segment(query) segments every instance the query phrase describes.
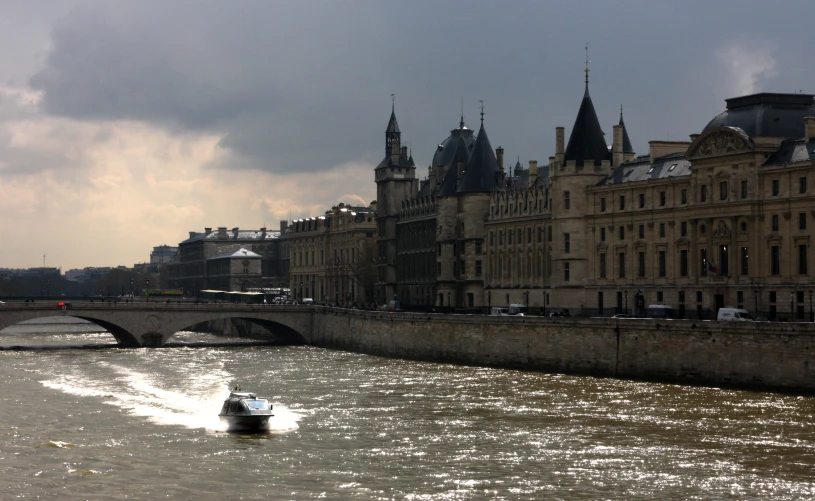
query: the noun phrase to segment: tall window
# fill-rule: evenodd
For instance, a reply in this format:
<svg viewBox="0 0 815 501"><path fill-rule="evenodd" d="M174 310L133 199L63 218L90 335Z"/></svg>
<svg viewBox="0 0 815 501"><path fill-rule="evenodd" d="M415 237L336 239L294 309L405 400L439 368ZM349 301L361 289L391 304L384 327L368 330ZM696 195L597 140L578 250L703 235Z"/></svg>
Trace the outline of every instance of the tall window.
<svg viewBox="0 0 815 501"><path fill-rule="evenodd" d="M602 241L606 241L606 229L605 227L601 227L600 230L600 240Z"/></svg>
<svg viewBox="0 0 815 501"><path fill-rule="evenodd" d="M638 199L639 197L639 208L644 208L645 206L645 194L639 194Z"/></svg>
<svg viewBox="0 0 815 501"><path fill-rule="evenodd" d="M748 181L746 180L742 180L741 183L741 198L744 198L743 199L748 197Z"/></svg>
<svg viewBox="0 0 815 501"><path fill-rule="evenodd" d="M706 249L702 248L700 251L700 276L707 276L708 266Z"/></svg>
<svg viewBox="0 0 815 501"><path fill-rule="evenodd" d="M728 181L724 181L719 183L720 193L720 200L727 200L728 196Z"/></svg>
<svg viewBox="0 0 815 501"><path fill-rule="evenodd" d="M681 204L687 204L687 189L682 189L681 192Z"/></svg>
<svg viewBox="0 0 815 501"><path fill-rule="evenodd" d="M688 266L688 250L682 249L680 252L680 276L687 277L689 273Z"/></svg>
<svg viewBox="0 0 815 501"><path fill-rule="evenodd" d="M807 244L799 244L798 247L798 275L807 275L808 270L807 265Z"/></svg>
<svg viewBox="0 0 815 501"><path fill-rule="evenodd" d="M659 237L661 238L665 238L666 234L666 227L665 223L660 223L659 226Z"/></svg>
<svg viewBox="0 0 815 501"><path fill-rule="evenodd" d="M687 222L682 221L680 226L681 230L680 229L680 234L682 237L686 237L687 235Z"/></svg>
<svg viewBox="0 0 815 501"><path fill-rule="evenodd" d="M606 263L606 254L604 253L600 253L599 256L599 274L600 278L606 278L607 274Z"/></svg>
<svg viewBox="0 0 815 501"><path fill-rule="evenodd" d="M799 213L799 222L798 227L799 225L799 230L806 230L806 213L801 212L803 213Z"/></svg>
<svg viewBox="0 0 815 501"><path fill-rule="evenodd" d="M620 252L618 255L618 272L619 278L625 278L625 272L626 274L625 265L625 252Z"/></svg>
<svg viewBox="0 0 815 501"><path fill-rule="evenodd" d="M482 253L482 241L480 240L476 240L475 243L475 254L477 255L481 255Z"/></svg>
<svg viewBox="0 0 815 501"><path fill-rule="evenodd" d="M660 202L660 206L665 206L666 204L666 193L665 191L661 191L659 195Z"/></svg>
<svg viewBox="0 0 815 501"><path fill-rule="evenodd" d="M570 234L568 233L564 233L564 253L570 253Z"/></svg>
<svg viewBox="0 0 815 501"><path fill-rule="evenodd" d="M706 202L707 198L707 186L708 185L704 184L701 186L700 195L700 201L702 202Z"/></svg>
<svg viewBox="0 0 815 501"><path fill-rule="evenodd" d="M482 275L482 261L480 260L476 260L475 263L475 273L478 278Z"/></svg>
<svg viewBox="0 0 815 501"><path fill-rule="evenodd" d="M563 193L564 207L565 211L570 209L570 192L568 191L564 191Z"/></svg>
<svg viewBox="0 0 815 501"><path fill-rule="evenodd" d="M771 231L775 232L779 231L779 216L777 215L772 215L771 218Z"/></svg>
<svg viewBox="0 0 815 501"><path fill-rule="evenodd" d="M740 247L740 275L749 275L748 251L748 247Z"/></svg>
<svg viewBox="0 0 815 501"><path fill-rule="evenodd" d="M620 210L624 210L625 208L625 195L620 195L619 200L619 208Z"/></svg>
<svg viewBox="0 0 815 501"><path fill-rule="evenodd" d="M552 242L552 226L547 226L547 240L548 242Z"/></svg>
<svg viewBox="0 0 815 501"><path fill-rule="evenodd" d="M771 263L771 275L780 275L780 251L779 246L771 246L771 251L770 255Z"/></svg>
<svg viewBox="0 0 815 501"><path fill-rule="evenodd" d="M570 280L570 263L565 261L564 266L564 282L569 282Z"/></svg>
<svg viewBox="0 0 815 501"><path fill-rule="evenodd" d="M719 260L720 262L718 266L719 269L718 272L720 275L729 276L729 258L728 249L729 249L727 245L719 245Z"/></svg>
<svg viewBox="0 0 815 501"><path fill-rule="evenodd" d="M639 233L639 237L640 239L644 239L645 237L645 226L644 224L640 224L638 228Z"/></svg>
<svg viewBox="0 0 815 501"><path fill-rule="evenodd" d="M537 242L540 243L542 242L542 227L538 226L537 229Z"/></svg>
<svg viewBox="0 0 815 501"><path fill-rule="evenodd" d="M666 251L660 249L658 256L659 277L666 277Z"/></svg>
<svg viewBox="0 0 815 501"><path fill-rule="evenodd" d="M619 225L618 230L619 238L620 240L624 240L625 238L625 228L623 225Z"/></svg>
<svg viewBox="0 0 815 501"><path fill-rule="evenodd" d="M600 210L601 212L605 212L606 210L606 199L607 198L604 197L600 198Z"/></svg>
<svg viewBox="0 0 815 501"><path fill-rule="evenodd" d="M642 252L638 252L638 277L640 278L644 278L645 276L645 253L641 251Z"/></svg>
<svg viewBox="0 0 815 501"><path fill-rule="evenodd" d="M800 177L799 180L799 194L805 194L807 191L807 178L805 177Z"/></svg>
<svg viewBox="0 0 815 501"><path fill-rule="evenodd" d="M772 180L772 196L779 196L780 192L780 181L778 180Z"/></svg>

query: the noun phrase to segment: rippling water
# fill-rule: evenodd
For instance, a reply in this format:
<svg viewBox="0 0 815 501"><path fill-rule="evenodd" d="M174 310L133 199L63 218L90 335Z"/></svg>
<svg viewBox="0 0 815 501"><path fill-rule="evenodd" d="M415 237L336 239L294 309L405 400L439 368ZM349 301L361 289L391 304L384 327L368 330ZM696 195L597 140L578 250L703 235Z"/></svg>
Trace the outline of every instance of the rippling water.
<svg viewBox="0 0 815 501"><path fill-rule="evenodd" d="M524 372L394 360L308 347L239 347L1 351L0 370L4 384L0 393L0 497L90 499L508 499L808 499L815 497L815 398ZM260 435L226 434L216 415L231 383L272 399L275 409L271 432ZM112 344L108 333L48 335L0 332L0 345ZM202 334L181 333L181 340L214 340Z"/></svg>

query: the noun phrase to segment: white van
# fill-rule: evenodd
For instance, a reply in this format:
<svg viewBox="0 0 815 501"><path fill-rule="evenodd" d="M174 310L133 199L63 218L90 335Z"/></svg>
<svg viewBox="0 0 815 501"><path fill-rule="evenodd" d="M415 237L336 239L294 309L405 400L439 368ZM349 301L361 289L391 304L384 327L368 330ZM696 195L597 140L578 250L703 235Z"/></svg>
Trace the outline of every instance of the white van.
<svg viewBox="0 0 815 501"><path fill-rule="evenodd" d="M717 319L719 321L746 321L750 322L754 320L753 319L748 311L743 309L731 308L721 308L718 310Z"/></svg>
<svg viewBox="0 0 815 501"><path fill-rule="evenodd" d="M506 308L497 307L493 307L492 306L490 315L495 316L508 316L509 314L508 309Z"/></svg>

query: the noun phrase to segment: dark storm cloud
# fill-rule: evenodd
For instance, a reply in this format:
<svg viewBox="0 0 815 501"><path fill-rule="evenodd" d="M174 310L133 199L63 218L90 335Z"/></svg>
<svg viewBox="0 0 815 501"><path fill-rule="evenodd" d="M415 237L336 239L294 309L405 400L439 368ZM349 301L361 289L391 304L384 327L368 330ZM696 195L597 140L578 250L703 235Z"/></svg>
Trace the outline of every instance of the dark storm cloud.
<svg viewBox="0 0 815 501"><path fill-rule="evenodd" d="M568 134L583 92L583 44L590 43L592 97L608 139L622 103L634 148L645 154L648 139L680 140L701 129L738 87L733 78L747 79L744 88L772 84L762 90L791 91L811 80L812 70L802 70L794 61L807 50L795 33L808 33L806 24L784 13L807 5L789 4L782 10L761 3L685 2L564 2L342 2L176 2L91 3L70 11L53 28L51 50L30 83L42 93L45 112L85 120L112 119L142 120L175 130L212 132L221 136L220 146L232 154L218 168L268 170L278 172L310 172L353 161L377 162L384 153L384 130L390 110L389 93L397 93L396 109L405 144L411 144L418 166L426 166L436 146L458 122L459 100L464 96L466 118L471 127L478 127L477 100L485 100L487 128L494 146L504 145L510 158L545 160L553 151L555 126L564 125ZM764 51L778 78L758 67L744 78L735 76L727 58L751 57L752 51Z"/></svg>

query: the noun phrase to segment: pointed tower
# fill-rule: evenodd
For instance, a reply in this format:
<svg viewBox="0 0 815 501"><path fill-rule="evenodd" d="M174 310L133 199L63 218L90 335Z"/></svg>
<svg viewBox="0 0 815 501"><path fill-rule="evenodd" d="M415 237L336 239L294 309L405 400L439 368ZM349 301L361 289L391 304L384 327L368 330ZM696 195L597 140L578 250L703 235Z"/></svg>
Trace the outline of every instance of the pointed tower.
<svg viewBox="0 0 815 501"><path fill-rule="evenodd" d="M396 225L403 202L414 197L418 190L418 183L415 174L415 166L407 154L407 148L401 148L401 135L395 115L395 101L386 131L386 155L375 169L375 181L377 185L378 266L378 276L375 291L375 298L378 304L382 304L395 298L397 271L396 267L397 245L397 232Z"/></svg>
<svg viewBox="0 0 815 501"><path fill-rule="evenodd" d="M589 92L588 83L588 68L587 72L584 95L564 154L565 163L574 162L576 167L601 166L603 161L611 162L611 157Z"/></svg>
<svg viewBox="0 0 815 501"><path fill-rule="evenodd" d="M622 104L620 110L620 117L618 125L613 127L612 160L612 166L617 167L623 163L631 159L635 156L624 122L623 117Z"/></svg>

